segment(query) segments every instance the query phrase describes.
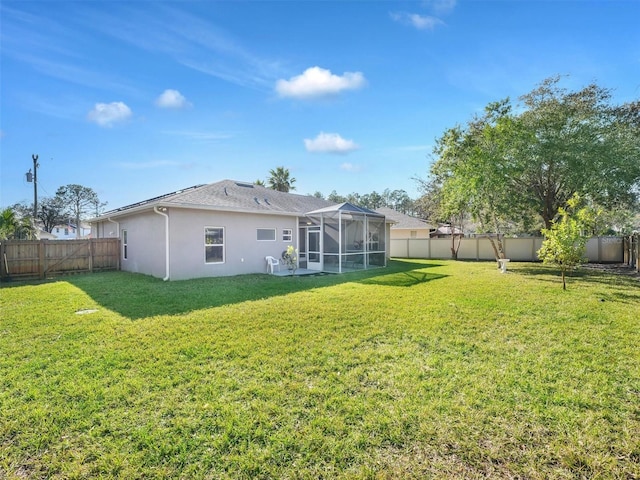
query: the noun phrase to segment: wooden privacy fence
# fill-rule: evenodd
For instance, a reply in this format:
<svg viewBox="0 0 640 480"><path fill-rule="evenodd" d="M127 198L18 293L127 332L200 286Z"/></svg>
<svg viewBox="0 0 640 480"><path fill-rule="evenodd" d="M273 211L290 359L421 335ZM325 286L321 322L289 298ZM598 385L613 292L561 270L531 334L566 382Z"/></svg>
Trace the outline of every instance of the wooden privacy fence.
<svg viewBox="0 0 640 480"><path fill-rule="evenodd" d="M408 258L445 259L451 258L451 239L390 239L390 253L391 257ZM601 263L622 263L624 259L623 237L593 237L586 244L586 255L590 262ZM502 238L506 257L514 261L538 261L537 251L541 248L543 237L527 237L523 238ZM495 260L494 252L489 241L486 237L475 237L473 238L463 238L458 253L458 260Z"/></svg>
<svg viewBox="0 0 640 480"><path fill-rule="evenodd" d="M106 239L50 240L6 240L0 241L0 276L1 280L44 278L61 274L78 273L120 269L120 240L116 238Z"/></svg>

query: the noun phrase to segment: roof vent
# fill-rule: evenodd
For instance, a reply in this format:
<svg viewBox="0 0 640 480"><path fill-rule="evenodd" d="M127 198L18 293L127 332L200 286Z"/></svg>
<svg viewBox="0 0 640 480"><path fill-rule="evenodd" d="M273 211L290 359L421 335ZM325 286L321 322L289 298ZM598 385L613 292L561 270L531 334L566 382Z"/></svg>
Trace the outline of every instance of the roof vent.
<svg viewBox="0 0 640 480"><path fill-rule="evenodd" d="M267 205L271 205L268 199L266 198L265 197L264 201Z"/></svg>
<svg viewBox="0 0 640 480"><path fill-rule="evenodd" d="M227 197L228 195L227 189L225 186L224 188L224 192Z"/></svg>
<svg viewBox="0 0 640 480"><path fill-rule="evenodd" d="M249 188L254 188L253 184L244 183L236 182L235 184L240 187Z"/></svg>
<svg viewBox="0 0 640 480"><path fill-rule="evenodd" d="M256 204L260 205L260 203L257 197L254 197L254 202L255 200Z"/></svg>

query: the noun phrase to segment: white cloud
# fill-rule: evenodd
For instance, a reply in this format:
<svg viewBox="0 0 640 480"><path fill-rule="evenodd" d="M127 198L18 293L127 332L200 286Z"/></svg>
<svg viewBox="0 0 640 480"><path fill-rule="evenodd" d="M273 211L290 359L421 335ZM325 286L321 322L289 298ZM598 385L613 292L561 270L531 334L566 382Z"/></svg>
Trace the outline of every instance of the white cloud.
<svg viewBox="0 0 640 480"><path fill-rule="evenodd" d="M155 101L155 105L161 108L176 109L180 109L192 106L186 99L179 91L171 89L166 89Z"/></svg>
<svg viewBox="0 0 640 480"><path fill-rule="evenodd" d="M132 115L132 111L127 105L122 102L113 102L108 104L104 103L96 103L93 109L87 115L88 120L94 122L100 126L105 127L110 127L115 124L123 122L129 119Z"/></svg>
<svg viewBox="0 0 640 480"><path fill-rule="evenodd" d="M439 25L444 25L444 22L438 18L432 16L422 15L414 13L402 12L392 12L390 15L393 20L404 25L408 25L420 30L432 30Z"/></svg>
<svg viewBox="0 0 640 480"><path fill-rule="evenodd" d="M329 70L314 66L304 71L301 75L295 76L288 80L281 79L276 82L276 91L282 97L305 98L310 98L330 95L334 95L346 90L355 90L361 88L366 85L366 81L362 72L346 72L341 76L333 74Z"/></svg>
<svg viewBox="0 0 640 480"><path fill-rule="evenodd" d="M356 143L351 140L346 140L336 133L326 133L322 132L315 137L315 139L305 139L304 141L307 151L317 153L346 154L358 149L359 147Z"/></svg>
<svg viewBox="0 0 640 480"><path fill-rule="evenodd" d="M341 170L349 172L354 172L352 173L358 172L361 170L360 166L346 162L342 164L341 163L340 168Z"/></svg>

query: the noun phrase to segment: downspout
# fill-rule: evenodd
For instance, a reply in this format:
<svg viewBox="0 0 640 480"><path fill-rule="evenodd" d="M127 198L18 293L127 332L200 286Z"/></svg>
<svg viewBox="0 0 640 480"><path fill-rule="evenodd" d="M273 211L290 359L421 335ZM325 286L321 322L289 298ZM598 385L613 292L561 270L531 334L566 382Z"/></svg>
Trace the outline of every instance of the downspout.
<svg viewBox="0 0 640 480"><path fill-rule="evenodd" d="M169 256L169 216L165 213L159 210L158 206L154 206L154 212L160 215L165 217L165 277L161 280L165 281L169 280L170 275ZM165 211L167 209L163 207Z"/></svg>
<svg viewBox="0 0 640 480"><path fill-rule="evenodd" d="M117 227L116 233L116 237L119 238L120 236L120 229L119 222L112 220L109 216L106 220L112 223L116 224L116 229ZM103 233L104 235L104 230Z"/></svg>
<svg viewBox="0 0 640 480"><path fill-rule="evenodd" d="M338 245L339 253L338 257L339 261L339 270L338 268L339 273L342 273L343 246L342 229L342 222L341 213L342 213L339 209L338 214L338 222L339 220L338 233L339 238ZM345 251L346 253L346 245L344 245Z"/></svg>

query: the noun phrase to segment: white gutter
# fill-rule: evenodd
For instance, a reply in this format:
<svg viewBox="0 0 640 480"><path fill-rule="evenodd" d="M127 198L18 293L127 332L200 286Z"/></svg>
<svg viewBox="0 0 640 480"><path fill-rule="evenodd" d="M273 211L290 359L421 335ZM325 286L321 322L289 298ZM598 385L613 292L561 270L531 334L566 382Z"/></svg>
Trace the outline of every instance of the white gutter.
<svg viewBox="0 0 640 480"><path fill-rule="evenodd" d="M107 220L108 221L112 223L116 224L117 231L115 232L117 233L116 237L119 238L120 236L120 227L119 222L112 220L111 217L108 217ZM99 223L98 224L99 226Z"/></svg>
<svg viewBox="0 0 640 480"><path fill-rule="evenodd" d="M169 280L170 274L170 270L169 259L170 261L169 252L169 216L165 213L159 210L158 206L154 206L154 212L160 215L165 217L165 278L164 276L163 281ZM166 206L161 208L166 211Z"/></svg>

